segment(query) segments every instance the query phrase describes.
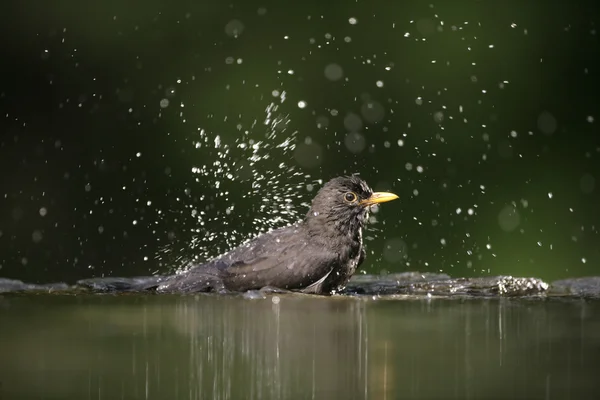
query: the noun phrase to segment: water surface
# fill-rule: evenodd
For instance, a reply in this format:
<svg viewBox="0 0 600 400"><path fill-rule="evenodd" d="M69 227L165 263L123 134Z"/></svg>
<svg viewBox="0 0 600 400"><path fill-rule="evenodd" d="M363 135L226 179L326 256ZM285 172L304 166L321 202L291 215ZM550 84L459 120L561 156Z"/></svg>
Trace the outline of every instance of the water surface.
<svg viewBox="0 0 600 400"><path fill-rule="evenodd" d="M339 296L330 298L301 295L272 295L255 300L241 296L59 295L12 294L0 297L0 377L3 399L421 399L487 399L510 398L535 399L591 399L599 388L600 354L600 302L594 300L522 298L451 299L402 296L383 298Z"/></svg>

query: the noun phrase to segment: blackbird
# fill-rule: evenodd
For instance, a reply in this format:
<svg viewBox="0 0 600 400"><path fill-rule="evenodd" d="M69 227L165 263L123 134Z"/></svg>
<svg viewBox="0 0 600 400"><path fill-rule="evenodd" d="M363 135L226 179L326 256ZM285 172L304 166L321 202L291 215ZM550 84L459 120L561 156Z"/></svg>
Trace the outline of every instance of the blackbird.
<svg viewBox="0 0 600 400"><path fill-rule="evenodd" d="M313 200L311 207L303 220L293 225L263 234L223 255L204 264L195 266L184 273L168 277L159 283L155 290L162 292L243 291L271 287L317 294L330 294L342 288L365 259L365 252L362 241L362 229L367 221L371 205L398 199L397 195L385 192L374 193L365 181L356 176L333 178L321 188Z"/></svg>
<svg viewBox="0 0 600 400"><path fill-rule="evenodd" d="M397 195L385 192L374 193L365 181L354 175L347 177L338 177L331 180L322 187L312 201L311 207L303 220L293 225L265 233L221 256L176 275L132 278L98 278L79 281L78 285L101 291L133 291L152 290L163 293L249 291L268 287L317 294L330 294L342 288L365 259L365 252L362 241L362 229L367 222L370 206L397 199Z"/></svg>

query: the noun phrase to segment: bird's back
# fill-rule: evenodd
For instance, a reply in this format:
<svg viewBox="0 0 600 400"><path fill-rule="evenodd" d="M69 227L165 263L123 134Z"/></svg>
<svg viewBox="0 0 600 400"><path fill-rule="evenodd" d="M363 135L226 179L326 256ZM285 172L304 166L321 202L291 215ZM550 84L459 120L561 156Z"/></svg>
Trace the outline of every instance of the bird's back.
<svg viewBox="0 0 600 400"><path fill-rule="evenodd" d="M160 289L162 291L203 291L224 289L234 291L244 291L263 288L268 286L291 290L303 290L315 293L322 293L323 284L333 271L339 268L344 261L340 259L340 254L331 251L318 240L308 234L304 225L300 223L263 234L225 254L204 264L196 266L184 273L164 282Z"/></svg>

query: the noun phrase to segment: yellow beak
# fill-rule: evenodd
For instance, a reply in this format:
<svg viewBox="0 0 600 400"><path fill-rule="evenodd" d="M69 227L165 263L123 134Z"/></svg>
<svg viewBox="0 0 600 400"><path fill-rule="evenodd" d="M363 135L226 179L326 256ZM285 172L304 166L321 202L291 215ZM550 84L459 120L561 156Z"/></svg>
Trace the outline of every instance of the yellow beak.
<svg viewBox="0 0 600 400"><path fill-rule="evenodd" d="M361 201L359 204L364 206L368 206L372 205L391 201L399 198L398 196L392 193L386 192L374 192L370 197L366 199Z"/></svg>

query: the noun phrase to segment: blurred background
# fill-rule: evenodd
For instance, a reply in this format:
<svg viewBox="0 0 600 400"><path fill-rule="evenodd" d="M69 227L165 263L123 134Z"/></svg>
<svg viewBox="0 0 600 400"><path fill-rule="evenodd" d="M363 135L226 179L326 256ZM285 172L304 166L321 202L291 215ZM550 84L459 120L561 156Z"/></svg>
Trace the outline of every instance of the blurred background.
<svg viewBox="0 0 600 400"><path fill-rule="evenodd" d="M324 182L338 175L358 173L376 189L394 191L401 200L380 207L366 233L367 257L363 272L443 271L453 276L534 275L547 280L597 274L600 257L599 213L600 145L598 6L595 1L388 1L350 2L284 1L172 2L149 0L142 2L4 2L0 7L3 71L0 77L0 276L36 282L66 281L95 276L169 273L191 261L204 261L264 231L302 219L313 196Z"/></svg>

